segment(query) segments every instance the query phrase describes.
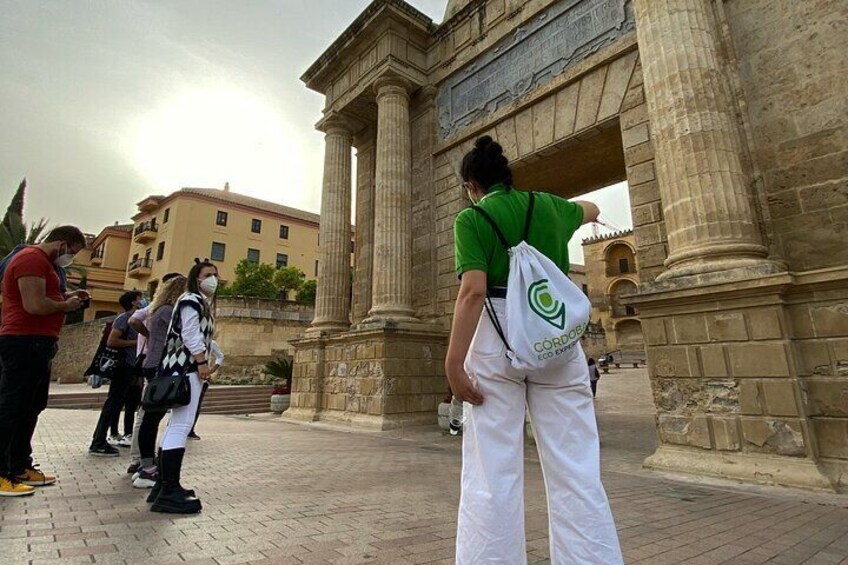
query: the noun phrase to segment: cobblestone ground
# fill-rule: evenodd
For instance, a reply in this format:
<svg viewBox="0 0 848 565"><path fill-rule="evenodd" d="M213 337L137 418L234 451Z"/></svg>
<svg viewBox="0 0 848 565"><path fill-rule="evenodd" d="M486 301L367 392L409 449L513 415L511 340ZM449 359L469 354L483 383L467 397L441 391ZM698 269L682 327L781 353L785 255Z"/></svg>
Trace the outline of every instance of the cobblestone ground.
<svg viewBox="0 0 848 565"><path fill-rule="evenodd" d="M0 500L0 563L247 563L388 563L452 563L460 465L459 441L434 431L406 431L378 434L357 433L282 423L268 416L247 417L203 416L198 427L203 440L189 443L183 484L198 491L205 510L196 516L176 517L149 512L144 500L147 492L133 489L124 473L128 458L92 459L84 452L97 415L93 412L50 410L44 413L35 439L38 458L44 469L59 474L60 482L27 498ZM644 371L622 370L602 378L598 401L605 480L628 563L661 564L848 563L848 501L843 497L799 494L747 487L680 482L640 471L639 463L654 447L651 407ZM541 473L533 449L527 449L527 545L530 563L547 563L547 525Z"/></svg>

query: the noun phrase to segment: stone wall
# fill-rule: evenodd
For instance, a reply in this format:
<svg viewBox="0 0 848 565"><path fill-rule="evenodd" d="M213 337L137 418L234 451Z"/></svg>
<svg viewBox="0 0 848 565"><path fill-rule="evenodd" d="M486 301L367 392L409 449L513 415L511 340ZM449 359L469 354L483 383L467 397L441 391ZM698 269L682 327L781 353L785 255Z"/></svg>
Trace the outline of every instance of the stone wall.
<svg viewBox="0 0 848 565"><path fill-rule="evenodd" d="M227 358L225 364L215 381L224 384L269 384L272 380L263 374L264 365L273 358L280 356L293 356L294 351L289 342L303 334L313 317L312 307L296 303L271 300L233 297L219 299L217 305L216 334L215 338ZM62 382L83 382L82 374L89 364L97 348L105 325L111 318L66 326L61 333L59 353L53 364L53 379Z"/></svg>
<svg viewBox="0 0 848 565"><path fill-rule="evenodd" d="M65 326L60 336L58 353L53 362L52 375L52 380L62 383L79 383L85 380L83 373L88 367L99 345L106 324L115 318L110 317L91 321Z"/></svg>
<svg viewBox="0 0 848 565"><path fill-rule="evenodd" d="M271 384L272 379L263 374L264 365L275 357L295 355L290 341L301 336L307 328L313 317L313 308L293 302L282 302L275 300L233 297L219 299L217 304L216 339L226 357L225 364L215 382L230 384Z"/></svg>

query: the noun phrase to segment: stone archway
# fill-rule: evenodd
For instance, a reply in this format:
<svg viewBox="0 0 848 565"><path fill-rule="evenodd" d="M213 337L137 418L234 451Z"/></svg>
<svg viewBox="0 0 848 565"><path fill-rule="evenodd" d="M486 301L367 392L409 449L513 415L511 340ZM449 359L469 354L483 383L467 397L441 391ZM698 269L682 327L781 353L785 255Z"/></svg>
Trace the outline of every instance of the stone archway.
<svg viewBox="0 0 848 565"><path fill-rule="evenodd" d="M298 344L293 417L339 420L382 427L428 420L444 387L440 363L457 288L453 262L453 219L467 204L455 168L478 135L490 134L501 142L514 163L516 183L570 197L623 179L629 182L640 290L628 302L639 310L658 410L659 450L646 463L658 469L828 489L848 468L848 416L834 401L847 379L841 369L848 361L840 340L848 339L848 254L827 242L841 224L839 193L831 189L844 177L844 148L829 133L846 131L844 112L832 111L825 120L798 117L811 131L791 132L785 112L807 116L802 94L781 92L786 80L758 80L757 73L797 72L791 59L763 57L759 46L771 37L790 50L805 40L787 18L766 23L755 16L763 2L668 0L480 0L451 3L451 16L439 26L401 0L375 0L304 75L305 83L328 98L321 127L327 138L322 223L322 265L332 265L319 282L316 318L309 338ZM845 63L829 54L844 52L842 43L822 28L820 57L839 71L821 69L814 88L837 100ZM352 306L347 302L351 146L359 156L356 263ZM781 2L781 9L803 20L801 3ZM680 403L681 392L696 390L698 403Z"/></svg>

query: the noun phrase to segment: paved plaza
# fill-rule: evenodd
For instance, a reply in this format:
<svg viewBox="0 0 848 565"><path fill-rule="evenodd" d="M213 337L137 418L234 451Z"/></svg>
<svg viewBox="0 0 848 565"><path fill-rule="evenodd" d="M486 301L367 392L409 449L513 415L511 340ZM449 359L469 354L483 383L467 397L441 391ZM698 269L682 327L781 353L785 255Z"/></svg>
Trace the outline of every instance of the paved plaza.
<svg viewBox="0 0 848 565"><path fill-rule="evenodd" d="M276 563L280 564L355 563L411 564L452 562L461 457L458 440L433 429L367 433L285 423L271 417L204 416L197 427L203 440L189 443L183 483L197 490L205 507L200 515L180 517L149 512L144 500L147 492L133 489L124 473L129 458L97 459L85 454L96 416L93 411L48 410L43 416L34 442L42 468L60 475L60 482L27 498L0 500L0 563ZM601 380L598 401L605 483L610 496L627 562L645 564L825 564L848 563L848 498L723 484L683 482L641 470L640 463L655 445L650 400L644 370L621 370ZM530 563L548 563L545 501L541 473L533 448L527 448L527 546Z"/></svg>

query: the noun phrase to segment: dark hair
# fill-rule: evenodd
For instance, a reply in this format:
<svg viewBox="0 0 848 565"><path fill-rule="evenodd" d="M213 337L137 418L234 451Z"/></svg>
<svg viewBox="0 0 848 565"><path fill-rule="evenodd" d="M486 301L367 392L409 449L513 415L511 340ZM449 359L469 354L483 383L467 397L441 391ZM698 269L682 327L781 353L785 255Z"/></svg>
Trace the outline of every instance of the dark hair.
<svg viewBox="0 0 848 565"><path fill-rule="evenodd" d="M595 364L595 360L594 359L590 357L587 361L588 364Z"/></svg>
<svg viewBox="0 0 848 565"><path fill-rule="evenodd" d="M70 246L79 246L82 248L86 248L87 242L85 236L78 227L66 225L68 226L60 226L51 230L45 239L45 243L63 242L68 244Z"/></svg>
<svg viewBox="0 0 848 565"><path fill-rule="evenodd" d="M213 268L217 271L217 266L207 260L203 260L195 259L195 263L190 270L188 275L187 290L192 293L202 295L199 286L198 277L203 269L209 267Z"/></svg>
<svg viewBox="0 0 848 565"><path fill-rule="evenodd" d="M163 283L175 278L182 276L184 276L180 273L174 272L172 272L163 276L161 280Z"/></svg>
<svg viewBox="0 0 848 565"><path fill-rule="evenodd" d="M485 135L476 140L474 148L464 156L461 166L461 175L464 181L474 180L480 184L487 192L494 184L502 183L511 188L513 181L512 174L508 160L503 154L503 147L493 140L491 136Z"/></svg>
<svg viewBox="0 0 848 565"><path fill-rule="evenodd" d="M142 295L141 291L133 290L124 293L119 299L119 302L126 312L133 308L133 303Z"/></svg>

